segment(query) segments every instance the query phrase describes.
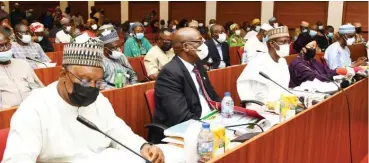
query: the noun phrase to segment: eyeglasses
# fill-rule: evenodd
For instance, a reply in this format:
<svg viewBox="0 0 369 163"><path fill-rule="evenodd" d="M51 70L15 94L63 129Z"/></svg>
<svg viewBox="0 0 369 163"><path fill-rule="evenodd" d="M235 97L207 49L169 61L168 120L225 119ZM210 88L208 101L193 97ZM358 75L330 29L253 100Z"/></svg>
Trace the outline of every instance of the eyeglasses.
<svg viewBox="0 0 369 163"><path fill-rule="evenodd" d="M78 77L74 74L66 69L67 72L71 74L77 79L80 81L80 85L82 85L84 87L90 87L90 85L92 85L96 88L100 88L103 87L102 79L95 81L90 81L87 79L82 79Z"/></svg>

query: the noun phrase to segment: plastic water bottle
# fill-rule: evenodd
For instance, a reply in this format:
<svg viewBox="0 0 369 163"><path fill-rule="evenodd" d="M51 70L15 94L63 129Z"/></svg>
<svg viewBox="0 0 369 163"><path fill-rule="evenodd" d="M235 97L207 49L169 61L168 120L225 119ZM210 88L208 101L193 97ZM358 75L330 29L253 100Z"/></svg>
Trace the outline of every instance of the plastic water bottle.
<svg viewBox="0 0 369 163"><path fill-rule="evenodd" d="M212 159L212 157L214 138L213 134L210 130L210 124L206 123L202 123L202 128L199 134L198 138L197 147L198 158L198 163L204 163Z"/></svg>
<svg viewBox="0 0 369 163"><path fill-rule="evenodd" d="M221 102L221 115L226 118L231 118L234 112L234 102L232 98L231 99L231 95L230 92L225 92L224 95L224 97Z"/></svg>
<svg viewBox="0 0 369 163"><path fill-rule="evenodd" d="M124 87L124 76L121 70L119 69L117 69L116 72L114 81L116 88L120 88Z"/></svg>
<svg viewBox="0 0 369 163"><path fill-rule="evenodd" d="M246 51L244 51L244 54L243 52L241 60L242 64L246 64L248 61L247 60Z"/></svg>

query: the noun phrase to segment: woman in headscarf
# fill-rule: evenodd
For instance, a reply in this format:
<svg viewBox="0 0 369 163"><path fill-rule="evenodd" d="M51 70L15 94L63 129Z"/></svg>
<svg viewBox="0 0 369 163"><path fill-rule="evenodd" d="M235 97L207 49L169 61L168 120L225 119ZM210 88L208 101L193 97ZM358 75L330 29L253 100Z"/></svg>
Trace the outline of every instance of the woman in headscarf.
<svg viewBox="0 0 369 163"><path fill-rule="evenodd" d="M241 36L241 32L240 28L238 24L235 23L230 26L230 34L232 35L230 35L228 43L229 43L230 47L239 46L244 46L245 43L244 40Z"/></svg>
<svg viewBox="0 0 369 163"><path fill-rule="evenodd" d="M98 26L97 25L95 19L88 19L86 24L85 25L85 31L83 31L83 33L87 33L90 37L96 37L97 33Z"/></svg>
<svg viewBox="0 0 369 163"><path fill-rule="evenodd" d="M133 34L133 37L129 37L125 43L124 46L124 54L128 57L135 57L139 56L144 55L152 48L152 46L148 40L144 37L144 27L141 23L137 22L136 22L131 26L131 30Z"/></svg>

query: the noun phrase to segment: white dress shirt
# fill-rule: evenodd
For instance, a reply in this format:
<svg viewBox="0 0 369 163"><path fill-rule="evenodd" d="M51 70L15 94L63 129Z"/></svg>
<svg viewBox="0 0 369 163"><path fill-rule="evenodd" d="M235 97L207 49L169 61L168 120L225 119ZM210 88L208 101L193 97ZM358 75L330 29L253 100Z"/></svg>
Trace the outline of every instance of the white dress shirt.
<svg viewBox="0 0 369 163"><path fill-rule="evenodd" d="M326 49L324 57L328 64L328 67L333 70L337 68L342 67L351 66L351 64L350 51L348 47L342 48L338 41L332 44Z"/></svg>
<svg viewBox="0 0 369 163"><path fill-rule="evenodd" d="M244 63L247 63L254 59L259 53L268 53L268 49L266 44L264 42L260 42L256 35L252 37L245 43L244 50L244 54L242 54L247 56L245 56L241 57L246 59L242 62Z"/></svg>
<svg viewBox="0 0 369 163"><path fill-rule="evenodd" d="M56 33L56 35L55 42L58 43L70 43L71 39L72 38L70 34L67 34L63 31L65 30L60 30L60 31Z"/></svg>
<svg viewBox="0 0 369 163"><path fill-rule="evenodd" d="M216 41L213 39L213 40L218 51L218 53L220 57L221 60L218 66L218 68L222 68L226 67L226 65L223 58L222 48L221 44L220 44Z"/></svg>
<svg viewBox="0 0 369 163"><path fill-rule="evenodd" d="M254 36L255 36L259 33L257 32L252 30L250 31L244 36L244 40L246 41Z"/></svg>
<svg viewBox="0 0 369 163"><path fill-rule="evenodd" d="M180 57L179 57L180 59L183 63L187 69L189 73L190 74L193 81L198 92L199 97L201 105L202 110L201 117L201 118L207 115L211 112L211 110L204 96L200 86L198 82L197 83L196 75L193 71L194 67L195 66L191 64L184 60Z"/></svg>

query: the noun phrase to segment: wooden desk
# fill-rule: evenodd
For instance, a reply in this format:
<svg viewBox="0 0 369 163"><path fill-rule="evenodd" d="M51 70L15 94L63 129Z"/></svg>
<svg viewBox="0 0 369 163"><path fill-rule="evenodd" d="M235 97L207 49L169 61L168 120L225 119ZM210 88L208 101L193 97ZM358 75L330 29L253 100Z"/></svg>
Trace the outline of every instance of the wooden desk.
<svg viewBox="0 0 369 163"><path fill-rule="evenodd" d="M60 74L61 66L57 66L55 67L46 68L36 69L34 70L36 74L42 83L46 86L55 81L58 80Z"/></svg>
<svg viewBox="0 0 369 163"><path fill-rule="evenodd" d="M63 51L58 51L56 52L48 52L46 53L49 58L50 58L52 63L56 63L56 66L61 66L63 61Z"/></svg>
<svg viewBox="0 0 369 163"><path fill-rule="evenodd" d="M230 47L229 50L230 64L233 65L239 65L241 62L241 60L239 56L238 55L237 50L242 47L238 46L236 47Z"/></svg>
<svg viewBox="0 0 369 163"><path fill-rule="evenodd" d="M56 52L59 51L63 51L64 47L64 44L62 43L53 43L52 46L54 47L54 51Z"/></svg>
<svg viewBox="0 0 369 163"><path fill-rule="evenodd" d="M228 163L234 162L281 163L302 163L306 162L317 163L326 163L341 162L346 163L350 162L349 151L348 126L348 112L345 97L343 93L338 93L321 103L307 110L290 120L280 124L274 127L268 131L251 139L235 149L226 153L225 155L217 159L212 160L211 162ZM359 162L368 154L368 79L364 79L346 89L350 104L351 116L351 124L353 163Z"/></svg>

